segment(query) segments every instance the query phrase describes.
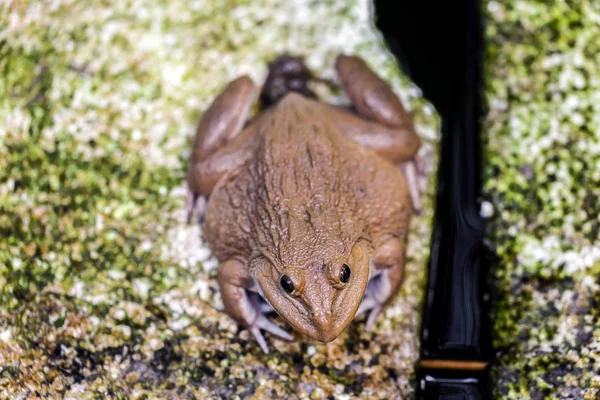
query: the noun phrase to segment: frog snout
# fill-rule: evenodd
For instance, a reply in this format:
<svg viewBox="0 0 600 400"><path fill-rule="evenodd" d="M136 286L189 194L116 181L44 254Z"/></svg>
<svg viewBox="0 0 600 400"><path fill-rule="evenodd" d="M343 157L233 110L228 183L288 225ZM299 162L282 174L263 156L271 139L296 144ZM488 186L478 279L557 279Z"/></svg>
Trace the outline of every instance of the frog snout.
<svg viewBox="0 0 600 400"><path fill-rule="evenodd" d="M316 329L316 335L315 339L321 342L326 343L332 341L338 337L342 330L344 326L336 326L336 321L332 312L321 312L317 313L311 313L311 318L313 322Z"/></svg>

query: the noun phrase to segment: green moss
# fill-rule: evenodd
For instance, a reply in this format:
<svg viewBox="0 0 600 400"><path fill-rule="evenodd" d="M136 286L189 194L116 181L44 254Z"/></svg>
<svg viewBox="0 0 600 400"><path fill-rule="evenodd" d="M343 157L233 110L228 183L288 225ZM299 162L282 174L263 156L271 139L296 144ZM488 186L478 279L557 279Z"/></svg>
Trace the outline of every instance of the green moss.
<svg viewBox="0 0 600 400"><path fill-rule="evenodd" d="M305 355L309 345L301 338L288 344L266 335L273 353L265 356L244 330L240 331L224 313L216 282L216 266L196 226L187 226L184 221L186 160L196 123L214 96L233 78L248 73L258 85L264 80L268 61L286 50L306 57L307 64L319 75L333 79L333 59L340 51L358 54L389 81L411 111L424 138L425 161L434 173L439 123L431 108L401 73L372 26L366 1L340 2L220 1L56 1L49 4L30 1L11 2L0 7L0 161L0 388L0 397L30 397L33 392L49 397L100 398L208 397L210 393L227 398L249 395L260 397L319 396L345 393L376 398L400 391L408 397L414 389L409 382L418 353L418 314L423 294L424 268L430 234L432 179L423 178L425 212L414 222L404 289L373 333L363 332L360 322L334 344L309 347L317 358ZM360 343L384 343L394 357L372 362L372 349ZM333 102L346 101L341 93L318 87L319 96ZM348 372L350 378L326 373L325 367Z"/></svg>
<svg viewBox="0 0 600 400"><path fill-rule="evenodd" d="M599 226L600 168L600 108L599 104L600 76L597 66L598 42L596 16L600 10L595 2L549 2L516 0L508 2L486 1L488 24L486 36L488 41L487 64L489 113L485 138L486 144L485 190L494 210L488 236L500 258L494 274L500 295L493 309L494 343L502 353L494 370L498 398L592 398L598 394L600 384L593 376L599 362L595 332L600 332L600 322L593 316L594 300L599 288L597 277L600 270ZM581 366L569 371L571 382L555 377L575 365ZM587 383L573 384L573 380Z"/></svg>

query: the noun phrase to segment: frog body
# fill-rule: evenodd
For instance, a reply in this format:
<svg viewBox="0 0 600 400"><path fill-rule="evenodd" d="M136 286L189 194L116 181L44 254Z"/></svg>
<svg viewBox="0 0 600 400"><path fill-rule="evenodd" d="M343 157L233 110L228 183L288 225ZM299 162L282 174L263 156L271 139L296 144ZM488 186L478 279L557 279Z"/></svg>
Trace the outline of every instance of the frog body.
<svg viewBox="0 0 600 400"><path fill-rule="evenodd" d="M356 316L368 312L367 329L372 327L376 317L397 292L402 284L408 226L418 204L410 168L420 144L408 115L388 85L370 70L359 57L340 55L335 64L342 84L354 106L355 111L317 101L304 85L302 91L276 91L277 97L259 114L249 121L248 111L256 96L254 83L245 75L230 83L211 105L200 122L188 171L189 211L194 210L199 200L205 239L219 263L218 280L226 313L251 332L265 353L269 351L261 329L291 341L292 336L266 317L267 312L274 310L297 331L323 344L335 340Z"/></svg>

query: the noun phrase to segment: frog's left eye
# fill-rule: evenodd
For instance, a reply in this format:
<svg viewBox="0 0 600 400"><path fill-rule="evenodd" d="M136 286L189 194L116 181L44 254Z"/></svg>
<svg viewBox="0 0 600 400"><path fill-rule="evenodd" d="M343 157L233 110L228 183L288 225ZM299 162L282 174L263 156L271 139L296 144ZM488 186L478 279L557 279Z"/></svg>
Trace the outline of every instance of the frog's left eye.
<svg viewBox="0 0 600 400"><path fill-rule="evenodd" d="M347 283L349 280L351 275L351 271L350 267L346 264L343 264L341 269L340 272L340 281L343 283Z"/></svg>
<svg viewBox="0 0 600 400"><path fill-rule="evenodd" d="M292 280L286 275L282 275L280 279L280 284L283 289L288 293L291 294L294 290L294 286Z"/></svg>

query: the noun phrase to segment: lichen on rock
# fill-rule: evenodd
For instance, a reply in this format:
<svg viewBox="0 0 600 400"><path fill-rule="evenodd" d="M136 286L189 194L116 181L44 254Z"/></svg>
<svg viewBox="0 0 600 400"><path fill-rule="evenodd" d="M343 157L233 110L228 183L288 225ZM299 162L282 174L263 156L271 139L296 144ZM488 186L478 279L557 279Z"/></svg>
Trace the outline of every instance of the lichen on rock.
<svg viewBox="0 0 600 400"><path fill-rule="evenodd" d="M60 0L42 2L8 0L0 9L0 225L0 398L153 398L157 397L292 398L358 397L377 398L408 396L413 392L414 364L418 356L418 326L429 243L439 120L417 89L402 73L373 26L369 1L236 1L160 0L96 1ZM223 313L216 279L216 264L201 237L200 227L185 225L185 170L195 124L214 97L230 80L246 72L260 85L266 74L268 60L286 51L305 56L307 64L319 75L334 80L333 60L338 51L360 55L392 85L413 116L425 143L420 153L427 162L430 179L421 180L425 212L412 222L406 280L401 293L371 333L364 332L362 322L353 323L337 341L325 346L298 339L290 343L267 337L274 350L268 356ZM327 101L345 102L343 94L321 90L320 95Z"/></svg>
<svg viewBox="0 0 600 400"><path fill-rule="evenodd" d="M600 397L600 250L600 81L598 28L600 9L598 2L588 0L552 2L525 0L512 0L506 2L486 1L487 76L489 113L485 131L486 152L485 189L491 216L488 238L499 256L494 274L497 296L492 314L494 342L498 355L492 369L497 398L515 399L568 398L596 399Z"/></svg>

